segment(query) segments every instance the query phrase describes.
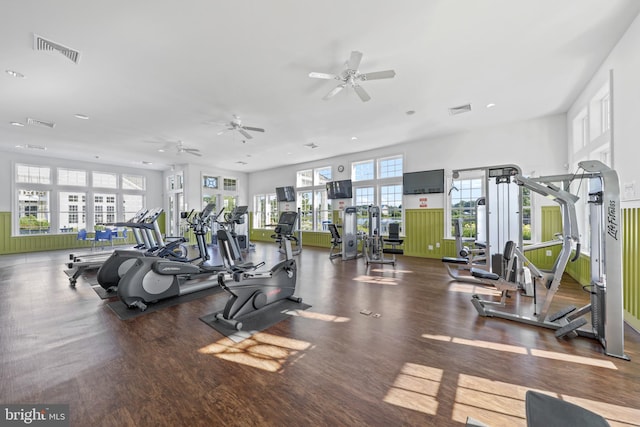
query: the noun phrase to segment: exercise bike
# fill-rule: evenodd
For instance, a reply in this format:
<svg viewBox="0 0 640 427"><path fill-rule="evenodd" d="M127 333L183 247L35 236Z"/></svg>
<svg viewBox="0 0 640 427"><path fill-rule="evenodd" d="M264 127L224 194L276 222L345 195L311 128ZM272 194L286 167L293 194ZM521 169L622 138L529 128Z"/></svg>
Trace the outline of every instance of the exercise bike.
<svg viewBox="0 0 640 427"><path fill-rule="evenodd" d="M243 325L242 319L262 308L281 300L287 299L300 303L302 299L294 295L297 276L297 265L292 252L291 241L295 239L293 235L293 230L298 216L297 212L283 212L275 229L276 241L284 245L286 259L278 263L267 271L235 271L231 276L223 274L218 274L218 283L230 296L223 311L216 315L216 320L237 330L241 330ZM220 247L223 252L227 250L227 244L231 242L232 235L226 230L218 230L218 241L223 243Z"/></svg>
<svg viewBox="0 0 640 427"><path fill-rule="evenodd" d="M208 230L209 219L214 206L210 204L196 217L192 224L198 245L199 257L194 259L203 259L198 265L192 263L147 256L138 257L133 264L120 279L117 288L117 294L122 302L130 308L137 308L144 311L149 303L210 288L218 285L217 278L218 273L229 271L225 265L211 266L205 264L209 259L205 239L205 235Z"/></svg>

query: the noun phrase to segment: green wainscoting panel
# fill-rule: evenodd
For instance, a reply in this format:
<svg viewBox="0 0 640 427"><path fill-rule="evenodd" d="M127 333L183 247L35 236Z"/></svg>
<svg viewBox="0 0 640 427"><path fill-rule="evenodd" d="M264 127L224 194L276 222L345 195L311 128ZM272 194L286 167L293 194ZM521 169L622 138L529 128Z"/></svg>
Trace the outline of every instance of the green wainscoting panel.
<svg viewBox="0 0 640 427"><path fill-rule="evenodd" d="M562 222L562 218L561 211L559 206L542 206L541 211L541 225L542 223L541 237L542 241L547 241L554 240L555 233L560 233L563 231Z"/></svg>
<svg viewBox="0 0 640 427"><path fill-rule="evenodd" d="M330 248L331 244L331 236L329 232L324 232L302 231L302 240L303 246L310 246ZM252 229L250 235L251 241L274 242L274 240L271 236L275 233L273 229Z"/></svg>
<svg viewBox="0 0 640 427"><path fill-rule="evenodd" d="M253 241L272 242L275 240L270 236L274 234L274 230L272 229L251 229L250 234L250 240Z"/></svg>
<svg viewBox="0 0 640 427"><path fill-rule="evenodd" d="M446 255L453 256L446 248L444 237L444 209L407 209L405 212L405 230L404 253L405 255L429 258L440 258Z"/></svg>
<svg viewBox="0 0 640 427"><path fill-rule="evenodd" d="M8 254L34 252L56 250L82 248L90 248L92 244L91 240L83 241L78 241L76 233L34 235L13 237L11 234L11 212L0 212L0 255ZM117 241L118 244L133 244L134 240L131 233L125 241Z"/></svg>
<svg viewBox="0 0 640 427"><path fill-rule="evenodd" d="M640 208L628 208L622 209L623 227L622 225L623 239L623 295L625 315L625 319L631 326L640 331L640 242Z"/></svg>

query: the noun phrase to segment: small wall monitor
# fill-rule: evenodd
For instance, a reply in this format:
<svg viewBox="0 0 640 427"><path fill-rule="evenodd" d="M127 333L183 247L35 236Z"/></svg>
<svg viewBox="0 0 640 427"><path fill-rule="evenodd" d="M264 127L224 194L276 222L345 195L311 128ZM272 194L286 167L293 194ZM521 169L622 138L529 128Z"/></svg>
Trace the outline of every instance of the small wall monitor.
<svg viewBox="0 0 640 427"><path fill-rule="evenodd" d="M326 183L327 195L328 199L345 199L352 198L352 182L349 178L348 180L333 181Z"/></svg>
<svg viewBox="0 0 640 427"><path fill-rule="evenodd" d="M422 194L444 193L444 169L437 169L439 170L422 171L418 172L406 173L403 174L403 195Z"/></svg>
<svg viewBox="0 0 640 427"><path fill-rule="evenodd" d="M276 192L277 200L280 202L293 202L296 200L295 197L295 191L294 187L290 186L285 186L287 187L278 187L276 188Z"/></svg>

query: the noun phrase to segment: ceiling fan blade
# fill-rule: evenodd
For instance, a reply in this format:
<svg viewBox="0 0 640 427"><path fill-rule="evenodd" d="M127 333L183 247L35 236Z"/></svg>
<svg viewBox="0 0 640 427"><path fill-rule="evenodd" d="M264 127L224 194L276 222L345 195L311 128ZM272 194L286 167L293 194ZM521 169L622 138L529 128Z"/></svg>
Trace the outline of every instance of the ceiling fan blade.
<svg viewBox="0 0 640 427"><path fill-rule="evenodd" d="M362 87L358 85L354 85L353 88L363 102L366 102L370 100L371 98L366 91Z"/></svg>
<svg viewBox="0 0 640 427"><path fill-rule="evenodd" d="M339 79L338 75L332 74L315 72L311 72L310 74L309 72L309 77L313 78L324 79L329 79L327 80L335 79Z"/></svg>
<svg viewBox="0 0 640 427"><path fill-rule="evenodd" d="M187 149L183 151L187 152L186 153L194 155L200 157L203 155L198 152L195 152L189 149Z"/></svg>
<svg viewBox="0 0 640 427"><path fill-rule="evenodd" d="M247 132L242 128L238 128L238 130L244 137L248 139L252 139L253 137Z"/></svg>
<svg viewBox="0 0 640 427"><path fill-rule="evenodd" d="M265 132L265 129L261 128L245 126L242 126L242 129L252 131L261 132Z"/></svg>
<svg viewBox="0 0 640 427"><path fill-rule="evenodd" d="M340 84L342 85L339 85L333 89L326 95L323 98L323 100L327 100L333 97L338 93L344 89L346 85L344 84Z"/></svg>
<svg viewBox="0 0 640 427"><path fill-rule="evenodd" d="M362 74L361 73L359 77L363 80L368 80L381 79L392 78L396 75L394 70L387 70L385 71L381 71Z"/></svg>
<svg viewBox="0 0 640 427"><path fill-rule="evenodd" d="M354 70L358 70L363 54L361 52L357 51L352 51L347 65L347 69Z"/></svg>

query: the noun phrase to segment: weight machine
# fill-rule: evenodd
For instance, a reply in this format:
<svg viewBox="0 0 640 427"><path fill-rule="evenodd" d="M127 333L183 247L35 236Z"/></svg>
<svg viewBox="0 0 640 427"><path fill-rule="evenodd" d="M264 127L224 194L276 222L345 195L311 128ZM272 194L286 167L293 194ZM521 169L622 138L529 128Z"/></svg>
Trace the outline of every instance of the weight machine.
<svg viewBox="0 0 640 427"><path fill-rule="evenodd" d="M593 160L578 163L585 173L578 175L563 175L534 178L525 178L518 173L511 176L511 181L541 195L553 198L560 205L562 216L562 248L552 271L548 273L532 268L534 292L538 283L546 289L540 311L534 294L533 314L521 308L516 313L499 310L505 303L505 296L508 290L504 290L500 302L481 300L478 295L473 295L471 302L481 316L502 318L555 330L556 337L584 336L598 340L608 355L628 360L628 356L624 354L624 333L622 279L622 245L620 233L621 221L619 195L619 182L617 173L599 161ZM569 306L555 313L548 314L552 300L559 287L562 274L569 260L576 261L580 254L580 246L575 204L579 198L569 192L570 183L576 179L588 181L588 201L590 212L590 251L591 273L590 284L583 288L590 293L590 303L580 308ZM472 269L473 276L487 283L496 283L505 278ZM522 251L514 251L517 257L528 262ZM575 242L575 256L571 257ZM561 187L554 185L559 182Z"/></svg>
<svg viewBox="0 0 640 427"><path fill-rule="evenodd" d="M385 253L389 250L384 249L385 241L382 235L381 222L381 214L379 206L371 205L368 208L368 232L363 241L363 254L366 264L368 265L372 263L385 264L391 264L395 266L396 258L396 253L403 253L394 247L392 251L388 251L394 255L390 258L385 257ZM401 243L403 242L397 239L394 241Z"/></svg>

